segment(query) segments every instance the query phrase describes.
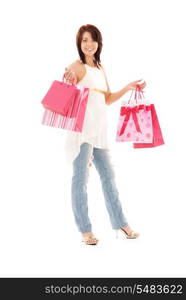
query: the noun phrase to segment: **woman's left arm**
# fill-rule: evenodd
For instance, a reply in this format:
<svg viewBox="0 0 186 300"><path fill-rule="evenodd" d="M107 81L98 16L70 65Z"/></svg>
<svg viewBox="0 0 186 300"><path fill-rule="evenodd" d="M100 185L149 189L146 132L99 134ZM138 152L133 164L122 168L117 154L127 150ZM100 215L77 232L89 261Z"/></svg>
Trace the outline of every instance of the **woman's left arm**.
<svg viewBox="0 0 186 300"><path fill-rule="evenodd" d="M130 90L135 90L138 85L141 90L143 90L145 88L146 84L146 82L140 83L142 81L141 79L130 83L124 87L124 88L119 91L114 93L110 93L106 95L106 104L110 105L111 104L121 98L124 94Z"/></svg>
<svg viewBox="0 0 186 300"><path fill-rule="evenodd" d="M107 105L109 105L121 98L124 94L130 90L135 90L138 85L142 91L145 88L146 84L146 82L140 83L142 80L142 79L132 82L125 86L124 88L117 92L113 93L111 93L109 85L107 79L105 71L103 67L104 66L102 66L106 81L107 87L107 92L105 94L105 101Z"/></svg>

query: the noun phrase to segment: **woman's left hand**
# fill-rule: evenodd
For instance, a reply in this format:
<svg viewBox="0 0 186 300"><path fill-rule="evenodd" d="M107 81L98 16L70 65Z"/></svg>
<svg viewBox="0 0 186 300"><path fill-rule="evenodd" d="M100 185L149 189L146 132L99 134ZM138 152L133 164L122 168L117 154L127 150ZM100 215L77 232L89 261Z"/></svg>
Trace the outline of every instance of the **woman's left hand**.
<svg viewBox="0 0 186 300"><path fill-rule="evenodd" d="M137 86L142 90L145 88L146 84L146 83L144 80L142 83L142 79L129 83L126 87L126 88L128 91L131 90L135 90Z"/></svg>

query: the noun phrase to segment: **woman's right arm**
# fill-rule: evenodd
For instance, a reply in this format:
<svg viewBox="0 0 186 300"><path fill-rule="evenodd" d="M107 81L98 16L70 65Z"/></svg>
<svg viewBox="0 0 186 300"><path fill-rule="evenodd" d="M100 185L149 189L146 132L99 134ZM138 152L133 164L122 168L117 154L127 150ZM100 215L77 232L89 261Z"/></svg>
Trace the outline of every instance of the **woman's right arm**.
<svg viewBox="0 0 186 300"><path fill-rule="evenodd" d="M70 65L69 66L65 68L65 72L64 74L66 82L66 83L71 84L77 84L80 72L80 68L79 63L80 62L76 61Z"/></svg>

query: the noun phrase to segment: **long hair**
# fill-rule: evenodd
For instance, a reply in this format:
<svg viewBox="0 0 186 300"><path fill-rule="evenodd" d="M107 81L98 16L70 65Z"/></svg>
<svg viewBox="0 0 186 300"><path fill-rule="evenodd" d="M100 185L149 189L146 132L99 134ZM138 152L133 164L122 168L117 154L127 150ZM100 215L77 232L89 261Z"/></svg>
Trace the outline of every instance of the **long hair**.
<svg viewBox="0 0 186 300"><path fill-rule="evenodd" d="M98 29L98 28L93 25L89 24L88 24L80 27L77 33L76 38L76 43L79 55L81 60L84 64L86 63L85 56L81 49L81 45L83 34L86 31L90 33L92 37L92 39L98 43L98 48L95 54L94 55L94 64L98 69L100 65L101 67L100 53L101 55L102 47L102 37L101 33Z"/></svg>

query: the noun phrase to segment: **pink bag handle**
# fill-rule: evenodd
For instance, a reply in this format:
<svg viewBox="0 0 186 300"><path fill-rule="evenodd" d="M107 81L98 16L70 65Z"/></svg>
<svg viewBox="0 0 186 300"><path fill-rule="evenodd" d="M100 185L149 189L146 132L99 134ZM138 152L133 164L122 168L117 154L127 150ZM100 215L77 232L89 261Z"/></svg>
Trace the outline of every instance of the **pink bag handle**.
<svg viewBox="0 0 186 300"><path fill-rule="evenodd" d="M137 104L137 100L140 99L142 99L142 94L144 99L145 98L143 92L138 84L137 86L136 84L135 94L134 99L136 100L136 104ZM131 98L133 94L134 90L133 89L129 100L128 103L129 104L131 100Z"/></svg>
<svg viewBox="0 0 186 300"><path fill-rule="evenodd" d="M62 83L67 83L63 80L65 79L65 74L64 72L62 79ZM68 83L69 86L74 85L74 86L76 85L72 83L70 84Z"/></svg>

